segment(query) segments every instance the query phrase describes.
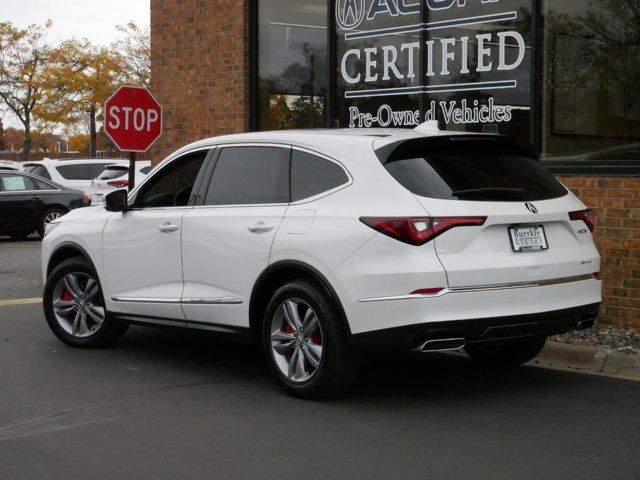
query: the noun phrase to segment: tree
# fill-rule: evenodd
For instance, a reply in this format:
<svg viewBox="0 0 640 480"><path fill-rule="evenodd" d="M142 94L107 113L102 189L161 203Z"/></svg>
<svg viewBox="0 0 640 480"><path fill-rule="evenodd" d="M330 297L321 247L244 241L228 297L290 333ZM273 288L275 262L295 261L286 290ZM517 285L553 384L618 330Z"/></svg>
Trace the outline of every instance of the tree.
<svg viewBox="0 0 640 480"><path fill-rule="evenodd" d="M133 21L125 25L121 25L116 27L119 32L124 36L112 44L112 50L116 52L120 55L120 61L123 83L150 88L151 80L150 32L149 26L139 26Z"/></svg>
<svg viewBox="0 0 640 480"><path fill-rule="evenodd" d="M4 126L1 118L0 120L0 151L2 151L6 150L5 135Z"/></svg>
<svg viewBox="0 0 640 480"><path fill-rule="evenodd" d="M90 143L89 135L85 134L77 134L68 138L68 149L71 151L76 151L84 154L89 151L89 141Z"/></svg>
<svg viewBox="0 0 640 480"><path fill-rule="evenodd" d="M50 20L43 25L32 25L22 29L14 27L10 22L0 22L0 98L6 107L24 126L24 132L22 158L26 161L31 150L32 142L32 123L34 115L38 115L34 111L41 103L46 86L47 77L46 72L50 62L50 55L51 49L46 40L46 34L51 25Z"/></svg>
<svg viewBox="0 0 640 480"><path fill-rule="evenodd" d="M95 47L85 40L72 39L64 42L52 53L56 64L50 70L48 101L49 113L59 120L63 119L67 122L76 122L84 116L88 114L89 122L90 147L89 152L91 157L95 157L97 152L98 140L96 121L101 112L103 105L119 84L122 77L121 56L104 47Z"/></svg>

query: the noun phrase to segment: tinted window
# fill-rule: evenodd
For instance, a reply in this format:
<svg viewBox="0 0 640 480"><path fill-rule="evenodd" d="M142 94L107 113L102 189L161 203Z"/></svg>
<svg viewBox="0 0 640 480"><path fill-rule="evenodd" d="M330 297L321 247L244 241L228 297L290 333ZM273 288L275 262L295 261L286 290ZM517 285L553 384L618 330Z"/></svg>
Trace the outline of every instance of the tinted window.
<svg viewBox="0 0 640 480"><path fill-rule="evenodd" d="M174 161L152 177L149 183L145 184L144 189L138 197L136 203L136 207L141 208L145 208L179 206L184 206L188 205L197 176L208 152L205 150L186 155Z"/></svg>
<svg viewBox="0 0 640 480"><path fill-rule="evenodd" d="M7 192L14 192L35 190L39 190L38 186L36 185L34 180L28 177L23 176L19 175L7 174L0 175L1 181L2 191Z"/></svg>
<svg viewBox="0 0 640 480"><path fill-rule="evenodd" d="M97 178L100 173L104 171L105 167L105 163L93 163L89 164L89 171L90 179L93 179Z"/></svg>
<svg viewBox="0 0 640 480"><path fill-rule="evenodd" d="M385 163L385 167L396 180L414 194L432 198L462 200L493 201L529 201L550 199L566 195L568 191L525 150L509 139L493 138L482 139L465 137L407 141L397 147Z"/></svg>
<svg viewBox="0 0 640 480"><path fill-rule="evenodd" d="M58 188L46 182L35 179L31 179L38 190L58 190Z"/></svg>
<svg viewBox="0 0 640 480"><path fill-rule="evenodd" d="M151 170L151 167L147 166L149 167L143 167L141 170L140 168L140 173L147 175Z"/></svg>
<svg viewBox="0 0 640 480"><path fill-rule="evenodd" d="M89 180L95 178L91 173L90 169L88 164L77 164L73 165L56 166L55 168L58 172L64 178L68 180Z"/></svg>
<svg viewBox="0 0 640 480"><path fill-rule="evenodd" d="M206 200L206 205L231 205L289 203L289 150L273 147L232 147L222 149L221 153L216 166L211 184L208 190Z"/></svg>
<svg viewBox="0 0 640 480"><path fill-rule="evenodd" d="M26 169L27 173L31 173L38 176L43 177L41 178L51 179L50 175L46 167L42 165L38 165L34 166L31 166Z"/></svg>
<svg viewBox="0 0 640 480"><path fill-rule="evenodd" d="M292 155L291 174L291 191L292 201L308 198L333 189L347 182L348 178L344 171L341 167L334 163L314 155L307 153L294 150Z"/></svg>

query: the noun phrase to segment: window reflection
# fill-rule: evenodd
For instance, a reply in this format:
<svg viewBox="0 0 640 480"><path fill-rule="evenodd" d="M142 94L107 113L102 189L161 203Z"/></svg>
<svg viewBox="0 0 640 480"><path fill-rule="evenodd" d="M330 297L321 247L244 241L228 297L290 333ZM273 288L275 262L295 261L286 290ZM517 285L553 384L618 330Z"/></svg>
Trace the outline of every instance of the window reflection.
<svg viewBox="0 0 640 480"><path fill-rule="evenodd" d="M327 76L328 72L327 53L327 0L259 0L259 93L258 97L259 125L260 130L320 127L324 125L327 99Z"/></svg>
<svg viewBox="0 0 640 480"><path fill-rule="evenodd" d="M640 161L640 68L640 25L636 11L637 3L620 0L566 0L562 2L546 1L544 5L545 28L544 45L543 122L543 158L551 160L574 160L592 162Z"/></svg>

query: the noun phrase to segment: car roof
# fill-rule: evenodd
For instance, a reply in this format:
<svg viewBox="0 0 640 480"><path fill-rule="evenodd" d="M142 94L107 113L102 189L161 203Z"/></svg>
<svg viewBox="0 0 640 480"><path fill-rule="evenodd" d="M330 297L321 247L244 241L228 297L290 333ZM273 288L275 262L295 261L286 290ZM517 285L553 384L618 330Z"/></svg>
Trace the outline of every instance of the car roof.
<svg viewBox="0 0 640 480"><path fill-rule="evenodd" d="M39 161L35 161L25 162L24 165L39 165L54 166L69 165L89 163L115 164L128 162L128 159L90 158L80 158L58 159L52 159L46 158Z"/></svg>
<svg viewBox="0 0 640 480"><path fill-rule="evenodd" d="M286 130L244 133L207 138L190 144L180 149L177 153L181 153L189 150L219 145L245 143L280 143L314 149L326 152L332 152L345 155L353 154L355 146L367 146L373 150L391 144L410 139L465 134L469 136L469 132L461 132L443 131L436 128L412 129L388 128L344 128L342 129L320 129Z"/></svg>

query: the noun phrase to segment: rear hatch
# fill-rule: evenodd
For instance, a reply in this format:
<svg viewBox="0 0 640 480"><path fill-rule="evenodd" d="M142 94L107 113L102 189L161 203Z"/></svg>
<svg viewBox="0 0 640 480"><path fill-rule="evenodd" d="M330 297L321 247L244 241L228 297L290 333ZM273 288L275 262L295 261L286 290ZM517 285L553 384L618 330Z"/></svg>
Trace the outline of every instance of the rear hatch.
<svg viewBox="0 0 640 480"><path fill-rule="evenodd" d="M592 241L590 219L584 216L585 207L533 158L530 152L509 138L497 136L477 136L459 135L407 140L388 150L381 160L391 175L414 195L432 218L470 217L483 219L480 225L460 226L445 231L434 239L437 254L446 271L450 288L503 286L509 285L514 287L577 280L590 277L599 267L598 256Z"/></svg>

